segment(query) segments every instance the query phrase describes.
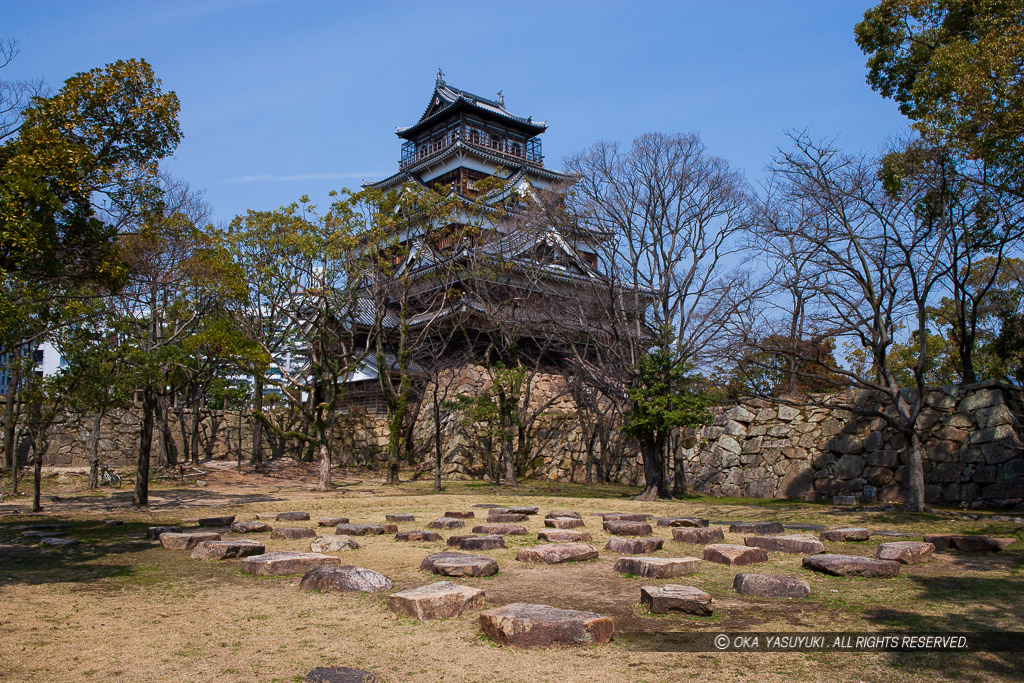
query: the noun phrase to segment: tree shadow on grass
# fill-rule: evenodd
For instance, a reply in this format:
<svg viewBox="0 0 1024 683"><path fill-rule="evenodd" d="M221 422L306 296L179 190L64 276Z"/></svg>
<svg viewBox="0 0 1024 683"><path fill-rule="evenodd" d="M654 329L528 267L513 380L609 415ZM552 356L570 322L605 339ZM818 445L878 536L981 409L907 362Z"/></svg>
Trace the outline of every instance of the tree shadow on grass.
<svg viewBox="0 0 1024 683"><path fill-rule="evenodd" d="M865 610L864 616L879 626L881 630L910 634L927 633L955 633L978 634L1021 630L1020 616L1024 609L1024 576L947 576L909 575L920 591L914 598L931 605L928 614L896 607L881 607ZM955 677L968 680L990 680L994 677L1018 680L1024 663L1024 638L1020 638L1019 651L978 654L971 652L937 653L891 653L887 656L894 667L921 673L932 671L938 677ZM967 555L956 558L954 563L977 570L975 559Z"/></svg>
<svg viewBox="0 0 1024 683"><path fill-rule="evenodd" d="M148 523L129 523L107 528L102 521L69 520L58 517L47 517L44 524L62 525L62 535L79 541L77 545L70 547L49 547L41 543L41 539L25 538L16 527L36 522L28 521L0 525L0 587L13 584L38 585L56 583L87 583L106 579L130 577L139 571L130 558L134 554L145 552L157 547L154 541L144 540Z"/></svg>

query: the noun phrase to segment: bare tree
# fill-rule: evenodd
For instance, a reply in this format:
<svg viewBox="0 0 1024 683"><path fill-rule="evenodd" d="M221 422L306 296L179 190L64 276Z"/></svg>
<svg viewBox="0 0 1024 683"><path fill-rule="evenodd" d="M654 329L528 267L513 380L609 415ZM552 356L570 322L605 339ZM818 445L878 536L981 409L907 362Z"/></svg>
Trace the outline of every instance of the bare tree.
<svg viewBox="0 0 1024 683"><path fill-rule="evenodd" d="M744 295L749 277L742 269L742 241L738 239L744 226L747 199L745 181L722 160L709 154L697 135L647 134L636 139L627 151L612 143L600 143L568 160L568 169L580 179L570 199L579 229L595 237L601 264L586 296L580 297L573 317L575 327L589 330L593 341L579 357L582 369L592 368L590 381L605 390L621 415L628 415L638 407L627 395L638 381L637 369L642 357L656 345L676 362L699 366L712 359L731 318L748 302ZM640 439L646 483L641 499L672 496L665 472L666 434Z"/></svg>

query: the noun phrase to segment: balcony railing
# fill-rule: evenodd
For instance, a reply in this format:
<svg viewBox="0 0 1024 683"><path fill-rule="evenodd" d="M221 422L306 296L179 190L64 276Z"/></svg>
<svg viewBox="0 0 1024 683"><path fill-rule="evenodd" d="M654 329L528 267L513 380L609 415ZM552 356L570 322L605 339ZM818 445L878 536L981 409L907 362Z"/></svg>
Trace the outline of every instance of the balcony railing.
<svg viewBox="0 0 1024 683"><path fill-rule="evenodd" d="M539 165L543 164L541 140L537 137L526 139L518 136L504 135L468 125L463 125L442 131L432 136L418 140L403 143L400 164L401 169L439 153L461 140L474 146L518 160Z"/></svg>

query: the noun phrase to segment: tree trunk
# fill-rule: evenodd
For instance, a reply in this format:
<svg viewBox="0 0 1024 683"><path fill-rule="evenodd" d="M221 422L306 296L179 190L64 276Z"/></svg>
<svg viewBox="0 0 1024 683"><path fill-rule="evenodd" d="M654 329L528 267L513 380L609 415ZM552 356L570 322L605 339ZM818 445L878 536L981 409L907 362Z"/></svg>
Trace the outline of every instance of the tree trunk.
<svg viewBox="0 0 1024 683"><path fill-rule="evenodd" d="M316 423L316 427L318 440L319 460L319 477L316 491L325 492L331 490L331 457L328 443L326 423L322 416L318 416Z"/></svg>
<svg viewBox="0 0 1024 683"><path fill-rule="evenodd" d="M32 439L33 445L34 479L33 486L33 501L32 512L39 512L42 510L41 503L41 473L43 457L43 453L46 448L46 444L41 437L35 438Z"/></svg>
<svg viewBox="0 0 1024 683"><path fill-rule="evenodd" d="M645 490L634 499L643 501L651 501L662 497L667 499L671 498L664 475L664 468L662 460L663 448L662 439L654 438L650 439L640 439L641 452L643 461L645 478Z"/></svg>
<svg viewBox="0 0 1024 683"><path fill-rule="evenodd" d="M101 424L103 415L103 411L97 411L93 417L90 460L89 481L88 487L90 490L98 488L99 484L99 448Z"/></svg>
<svg viewBox="0 0 1024 683"><path fill-rule="evenodd" d="M262 414L263 408L263 385L262 378L257 377L254 383L253 406L253 435L252 450L250 460L250 465L255 468L261 466L263 462L262 450L263 432L263 422L254 414Z"/></svg>
<svg viewBox="0 0 1024 683"><path fill-rule="evenodd" d="M388 447L388 462L386 480L385 484L398 484L401 452L404 441L402 427L404 412L401 408L397 408L390 417L389 422Z"/></svg>
<svg viewBox="0 0 1024 683"><path fill-rule="evenodd" d="M506 484L517 488L517 477L513 446L513 438L511 430L505 429L502 434L501 447L501 457L505 465L505 474Z"/></svg>
<svg viewBox="0 0 1024 683"><path fill-rule="evenodd" d="M154 418L154 396L151 388L145 388L142 394L142 422L140 434L135 489L133 495L133 505L137 507L148 506L148 486L150 459L150 453L152 442Z"/></svg>
<svg viewBox="0 0 1024 683"><path fill-rule="evenodd" d="M193 466L198 467L200 461L199 452L199 429L201 413L202 397L202 392L196 390L192 405L192 410L190 430L190 446L192 462Z"/></svg>
<svg viewBox="0 0 1024 683"><path fill-rule="evenodd" d="M167 414L167 401L165 396L158 396L155 402L155 413L157 436L157 456L155 464L157 468L164 468L170 465L168 449Z"/></svg>
<svg viewBox="0 0 1024 683"><path fill-rule="evenodd" d="M922 512L925 506L925 489L923 469L923 450L918 431L913 429L906 434L907 440L906 497L905 509L909 511Z"/></svg>
<svg viewBox="0 0 1024 683"><path fill-rule="evenodd" d="M21 379L20 363L21 351L20 347L13 351L11 361L12 371L8 383L4 415L4 461L10 469L12 474L12 494L17 494L18 474L18 468L17 455L15 446L17 415L15 406Z"/></svg>

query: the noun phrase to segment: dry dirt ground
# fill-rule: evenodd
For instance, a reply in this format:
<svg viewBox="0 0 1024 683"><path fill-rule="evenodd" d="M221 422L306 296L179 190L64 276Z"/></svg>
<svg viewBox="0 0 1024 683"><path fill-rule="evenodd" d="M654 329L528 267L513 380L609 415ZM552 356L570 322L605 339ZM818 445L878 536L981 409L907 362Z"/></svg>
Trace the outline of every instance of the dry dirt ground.
<svg viewBox="0 0 1024 683"><path fill-rule="evenodd" d="M890 653L756 653L680 652L677 641L695 632L808 631L1021 631L1024 608L1024 527L1011 521L969 520L942 515L838 509L789 501L741 501L698 498L644 504L630 499L628 489L525 482L517 492L481 483L447 483L445 492L433 493L429 479L385 488L376 472L337 473L333 492L314 492L315 473L308 466L285 460L260 473L234 471L230 463L202 463L206 474L181 484L171 479L156 480L149 510L131 509L131 481L118 491L86 492L82 476L65 472L45 479L42 514L30 514L26 498L7 496L0 504L0 681L301 681L305 672L317 666L345 665L373 671L383 681L485 681L842 680L1022 680L1023 653L896 654ZM386 512L412 512L418 521L399 525L401 530L420 529L447 510L474 510L480 524L487 515L476 504L539 505L540 513L525 523L532 535L506 537L508 548L487 551L501 566L497 576L462 581L485 591L488 608L518 601L599 612L613 618L617 635L609 646L523 650L499 647L481 634L475 614L422 623L388 612L384 594L315 593L298 590L299 576L259 578L240 573L236 561L202 562L144 539L146 527L219 514L254 520L256 512L306 510L313 520L287 526L313 526L319 516L347 516L354 522L383 522ZM943 553L927 564L904 568L897 580L833 578L802 569L799 556L773 553L769 562L747 570L798 576L811 583L812 597L801 601L740 596L731 589L733 576L743 570L704 562L697 573L681 579L653 580L617 575L611 568L619 555L602 549L607 538L596 511L646 512L658 516L703 516L715 521L765 520L923 532L987 533L1017 540L999 553L986 556ZM547 567L516 562L516 550L537 543L545 512L565 509L580 511L601 555L597 561ZM359 538L362 548L342 554L347 562L388 574L399 591L440 580L417 569L424 555L444 549L442 543L399 543L389 535ZM713 617L648 615L638 605L641 585L691 584L713 595ZM11 527L55 522L68 524L67 534L79 540L77 549L48 549ZM828 551L871 556L883 537L859 544L827 544ZM701 556L701 548L667 540L659 556ZM280 541L258 534L270 550L308 550L308 541ZM741 535L726 533L726 542L742 542ZM669 530L656 527L655 533L670 540ZM125 524L105 527L110 518Z"/></svg>

